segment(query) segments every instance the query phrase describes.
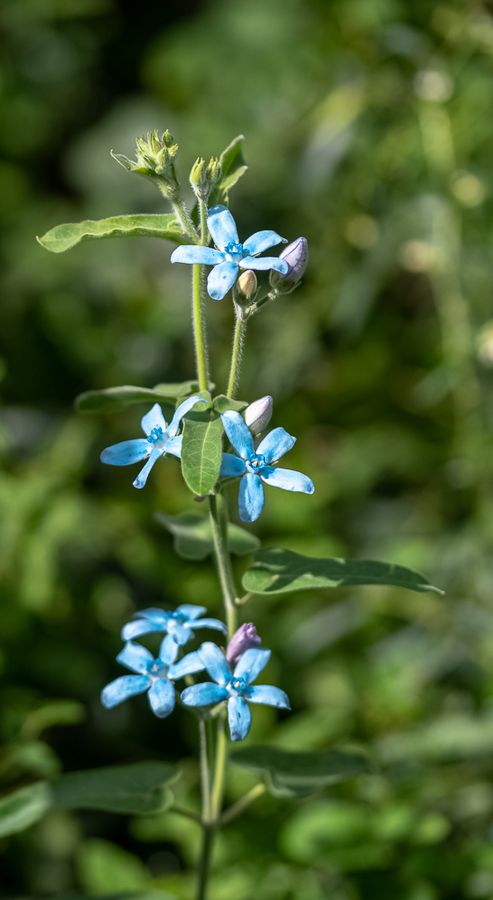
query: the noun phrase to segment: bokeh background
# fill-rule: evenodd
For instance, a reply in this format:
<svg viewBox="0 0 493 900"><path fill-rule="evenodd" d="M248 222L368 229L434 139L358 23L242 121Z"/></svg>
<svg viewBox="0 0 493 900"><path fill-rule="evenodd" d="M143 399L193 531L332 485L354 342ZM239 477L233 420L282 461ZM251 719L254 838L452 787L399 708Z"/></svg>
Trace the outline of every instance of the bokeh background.
<svg viewBox="0 0 493 900"><path fill-rule="evenodd" d="M219 840L211 900L394 900L490 900L493 896L493 708L492 423L493 309L491 252L493 7L488 1L272 0L143 3L109 0L2 0L0 213L3 227L0 326L0 417L1 723L0 777L2 791L58 771L153 758L186 759L181 800L194 802L194 724L179 715L161 723L137 700L108 715L98 704L101 686L119 673L114 661L120 625L140 606L192 601L220 610L213 565L180 561L153 515L191 509L176 464L158 464L144 493L132 490L132 471L103 468L97 460L101 447L139 433L140 410L93 418L77 416L71 404L79 391L125 383L147 385L192 377L188 271L168 264L170 245L144 238L90 243L58 257L37 246L34 236L63 221L164 209L151 185L114 165L109 148L132 155L134 136L154 128L171 128L181 145L180 166L184 177L196 156L217 153L239 132L245 133L249 171L235 190L231 204L243 235L264 227L310 239L311 263L302 288L253 320L240 395L250 400L269 392L275 396L275 421L301 437L289 462L312 476L318 489L312 498L272 491L256 531L268 544L310 553L383 559L422 569L446 596L367 588L253 599L246 610L275 652L269 675L291 693L295 713L281 722L269 709L257 709L250 741L319 750L351 742L369 749L375 771L302 805L262 799ZM1 897L30 898L158 889L164 899L190 897L197 837L194 825L167 815L144 819L57 812L39 825L2 843ZM229 303L209 304L215 381L223 385L232 316ZM251 783L237 770L228 789L232 800Z"/></svg>

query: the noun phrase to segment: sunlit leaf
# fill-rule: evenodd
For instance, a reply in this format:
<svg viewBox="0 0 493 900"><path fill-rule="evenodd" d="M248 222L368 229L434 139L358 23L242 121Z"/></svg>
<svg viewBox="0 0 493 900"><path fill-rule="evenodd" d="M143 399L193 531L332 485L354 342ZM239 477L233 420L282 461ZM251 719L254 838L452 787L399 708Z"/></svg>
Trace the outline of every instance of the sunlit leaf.
<svg viewBox="0 0 493 900"><path fill-rule="evenodd" d="M210 205L221 203L227 203L229 198L229 192L248 169L243 156L243 143L245 139L243 135L237 135L220 155L220 160L222 168L222 177L210 199Z"/></svg>
<svg viewBox="0 0 493 900"><path fill-rule="evenodd" d="M172 214L156 215L135 214L133 215L121 215L99 220L86 220L76 223L67 223L56 226L37 239L41 246L50 251L56 253L64 252L87 240L121 237L142 236L164 238L179 243L185 240L178 223Z"/></svg>
<svg viewBox="0 0 493 900"><path fill-rule="evenodd" d="M186 381L181 383L159 384L152 388L147 388L130 385L125 385L99 390L93 390L82 393L76 399L75 404L78 411L86 413L109 413L116 412L133 405L140 403L150 403L170 401L186 397L198 389L198 383L194 381Z"/></svg>
<svg viewBox="0 0 493 900"><path fill-rule="evenodd" d="M182 470L185 481L190 490L197 495L206 495L213 489L219 476L222 453L222 441L223 427L220 417L205 413L192 413L185 419L182 449Z"/></svg>

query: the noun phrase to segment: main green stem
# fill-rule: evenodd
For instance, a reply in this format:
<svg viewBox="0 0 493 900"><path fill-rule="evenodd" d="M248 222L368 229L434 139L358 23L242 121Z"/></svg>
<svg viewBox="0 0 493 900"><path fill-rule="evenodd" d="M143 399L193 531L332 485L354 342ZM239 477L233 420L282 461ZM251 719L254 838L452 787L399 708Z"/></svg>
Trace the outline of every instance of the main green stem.
<svg viewBox="0 0 493 900"><path fill-rule="evenodd" d="M243 317L241 308L236 307L236 318L233 339L233 345L228 384L226 393L229 398L234 398L239 382L241 364L247 324L247 319Z"/></svg>
<svg viewBox="0 0 493 900"><path fill-rule="evenodd" d="M203 266L194 264L193 268L192 291L192 311L193 331L199 390L207 390L209 386L209 370L207 337L204 312L205 290L205 278ZM207 208L205 202L200 199L199 203L200 223L200 231L198 245L207 246L208 240L207 217Z"/></svg>

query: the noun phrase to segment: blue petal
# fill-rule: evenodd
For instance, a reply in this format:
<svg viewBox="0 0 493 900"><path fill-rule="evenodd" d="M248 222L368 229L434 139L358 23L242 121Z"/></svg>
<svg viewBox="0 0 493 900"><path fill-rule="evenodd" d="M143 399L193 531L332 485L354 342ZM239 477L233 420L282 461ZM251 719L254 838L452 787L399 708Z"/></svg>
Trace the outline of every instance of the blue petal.
<svg viewBox="0 0 493 900"><path fill-rule="evenodd" d="M215 300L222 300L231 288L235 282L239 272L238 264L230 261L226 261L214 267L209 274L207 282L207 289L210 297Z"/></svg>
<svg viewBox="0 0 493 900"><path fill-rule="evenodd" d="M233 741L239 741L245 739L250 729L251 721L251 713L247 703L241 696L231 696L228 702L228 719L231 737Z"/></svg>
<svg viewBox="0 0 493 900"><path fill-rule="evenodd" d="M285 692L276 686L268 685L260 685L248 688L245 692L245 696L249 702L257 703L290 710L291 708L288 696Z"/></svg>
<svg viewBox="0 0 493 900"><path fill-rule="evenodd" d="M157 607L149 607L138 611L134 616L134 618L145 618L150 620L150 621L163 623L164 628L170 616L170 612Z"/></svg>
<svg viewBox="0 0 493 900"><path fill-rule="evenodd" d="M240 519L245 522L253 522L257 520L261 514L264 504L264 492L262 482L258 474L246 473L242 478L240 482L239 493L239 511Z"/></svg>
<svg viewBox="0 0 493 900"><path fill-rule="evenodd" d="M221 415L224 429L229 441L241 458L245 460L249 458L254 452L253 437L244 420L238 412L232 411L227 411Z"/></svg>
<svg viewBox="0 0 493 900"><path fill-rule="evenodd" d="M167 622L152 621L148 619L139 619L128 623L122 628L121 636L124 641L130 641L137 637L148 634L158 632L162 632L167 629Z"/></svg>
<svg viewBox="0 0 493 900"><path fill-rule="evenodd" d="M150 677L139 675L128 675L119 677L107 685L103 690L101 694L101 702L107 708L111 708L121 703L132 696L145 692L151 683Z"/></svg>
<svg viewBox="0 0 493 900"><path fill-rule="evenodd" d="M141 421L141 426L145 434L149 436L153 428L160 428L164 433L166 430L166 422L163 415L162 410L159 404L155 403L151 409L143 417Z"/></svg>
<svg viewBox="0 0 493 900"><path fill-rule="evenodd" d="M289 267L287 262L277 257L263 257L259 258L251 256L246 256L241 259L239 264L242 269L251 269L263 271L268 270L275 270L283 275L287 274Z"/></svg>
<svg viewBox="0 0 493 900"><path fill-rule="evenodd" d="M163 450L156 448L153 449L149 458L146 463L133 482L133 486L138 489L144 488L151 470L156 462L163 454Z"/></svg>
<svg viewBox="0 0 493 900"><path fill-rule="evenodd" d="M171 682L165 678L161 678L154 681L148 693L148 697L149 703L153 711L158 717L163 718L167 716L173 711L175 704L175 689Z"/></svg>
<svg viewBox="0 0 493 900"><path fill-rule="evenodd" d="M133 464L146 458L151 453L151 446L147 440L139 438L118 443L104 449L100 455L100 460L104 463L116 466L124 466Z"/></svg>
<svg viewBox="0 0 493 900"><path fill-rule="evenodd" d="M170 454L181 459L183 437L182 435L178 435L180 436L173 437L168 440L165 450L166 454Z"/></svg>
<svg viewBox="0 0 493 900"><path fill-rule="evenodd" d="M211 642L206 642L201 645L198 651L205 667L214 681L223 686L231 679L231 671L224 654L217 645Z"/></svg>
<svg viewBox="0 0 493 900"><path fill-rule="evenodd" d="M229 453L223 453L220 471L220 475L224 477L236 477L244 474L246 469L244 460Z"/></svg>
<svg viewBox="0 0 493 900"><path fill-rule="evenodd" d="M189 619L193 620L201 617L207 610L207 608L203 606L192 604L181 604L176 608L176 612L180 613L185 616Z"/></svg>
<svg viewBox="0 0 493 900"><path fill-rule="evenodd" d="M153 663L153 656L147 649L138 644L131 642L127 642L116 658L117 662L135 672L144 675L148 674L148 667Z"/></svg>
<svg viewBox="0 0 493 900"><path fill-rule="evenodd" d="M224 623L217 619L208 617L194 621L189 623L189 627L192 629L199 628L205 628L220 631L225 634L227 633L227 629Z"/></svg>
<svg viewBox="0 0 493 900"><path fill-rule="evenodd" d="M251 235L243 244L244 249L247 254L254 256L268 249L281 243L287 243L287 240L283 238L277 233L271 230L262 230Z"/></svg>
<svg viewBox="0 0 493 900"><path fill-rule="evenodd" d="M167 634L161 642L159 652L159 659L168 666L174 663L179 651L178 645L171 635Z"/></svg>
<svg viewBox="0 0 493 900"><path fill-rule="evenodd" d="M211 682L206 682L197 684L185 689L181 694L181 700L184 705L189 706L207 706L219 703L228 698L228 691L223 687Z"/></svg>
<svg viewBox="0 0 493 900"><path fill-rule="evenodd" d="M171 679L177 679L187 675L196 673L204 670L204 664L197 650L192 652L187 654L179 661L170 667L168 674Z"/></svg>
<svg viewBox="0 0 493 900"><path fill-rule="evenodd" d="M188 623L184 624L178 623L176 620L170 619L167 626L168 633L176 643L177 645L182 646L184 645L192 638L193 634L189 627Z"/></svg>
<svg viewBox="0 0 493 900"><path fill-rule="evenodd" d="M202 403L203 404L208 402L198 395L192 395L179 404L175 412L168 428L168 435L173 438L177 433L182 419L186 414L189 411L198 403Z"/></svg>
<svg viewBox="0 0 493 900"><path fill-rule="evenodd" d="M284 428L278 427L269 432L260 443L257 449L257 453L264 456L266 463L271 463L278 460L290 450L296 442L296 438L288 433Z"/></svg>
<svg viewBox="0 0 493 900"><path fill-rule="evenodd" d="M225 206L219 205L208 210L207 224L215 244L222 252L230 242L238 243L239 241L237 229L235 221L229 210Z"/></svg>
<svg viewBox="0 0 493 900"><path fill-rule="evenodd" d="M243 677L249 685L255 680L268 663L271 655L271 651L262 649L250 648L243 653L235 667L234 673L234 677Z"/></svg>
<svg viewBox="0 0 493 900"><path fill-rule="evenodd" d="M281 468L275 468L267 466L261 471L261 477L264 482L272 486L278 487L288 491L297 492L302 492L308 494L312 494L315 489L313 483L309 477L297 471Z"/></svg>
<svg viewBox="0 0 493 900"><path fill-rule="evenodd" d="M207 247L195 245L181 245L174 250L170 258L171 263L203 264L204 265L215 265L223 259L223 255L217 250Z"/></svg>

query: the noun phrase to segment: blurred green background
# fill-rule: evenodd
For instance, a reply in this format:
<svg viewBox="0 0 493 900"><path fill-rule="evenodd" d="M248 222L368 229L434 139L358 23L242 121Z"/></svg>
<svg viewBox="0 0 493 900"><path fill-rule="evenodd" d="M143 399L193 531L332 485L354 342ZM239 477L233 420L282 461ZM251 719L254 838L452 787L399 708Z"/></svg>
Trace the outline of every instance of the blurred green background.
<svg viewBox="0 0 493 900"><path fill-rule="evenodd" d="M109 158L110 147L131 156L135 136L149 129L171 128L180 143L183 176L196 156L217 153L239 132L245 133L249 171L233 194L232 207L243 235L268 226L293 239L303 233L310 241L311 263L302 288L256 318L250 330L241 395L250 400L270 392L275 398L274 420L301 437L288 463L312 475L318 489L313 498L272 491L256 531L268 543L311 554L380 558L420 569L448 592L442 597L374 587L254 599L245 611L275 652L269 675L291 694L295 714L282 720L265 708L256 709L250 741L317 750L354 742L370 749L376 771L301 805L262 799L219 840L211 900L423 900L493 897L493 789L492 394L493 336L491 243L493 3L386 0L273 0L143 3L108 0L3 0L0 11L1 43L0 213L3 225L0 326L0 428L1 713L0 790L59 771L163 757L188 760L180 788L185 804L196 798L194 724L180 715L160 723L139 699L107 714L99 705L100 687L119 673L114 661L120 625L140 606L193 601L219 612L219 590L211 563L187 563L174 555L171 539L152 518L159 510L176 513L192 507L174 462L158 464L144 493L133 491L131 470L102 468L97 458L101 447L139 433L140 408L110 417L86 418L74 414L71 401L79 391L125 383L148 385L192 377L188 270L168 265L170 245L143 239L92 242L56 258L37 245L34 238L58 222L164 209L151 184L126 173ZM57 812L39 825L2 843L1 897L31 898L158 888L163 898L190 898L196 828L168 815L145 819ZM208 306L216 384L223 387L232 318L229 302ZM239 770L232 775L228 796L234 800L251 782Z"/></svg>

